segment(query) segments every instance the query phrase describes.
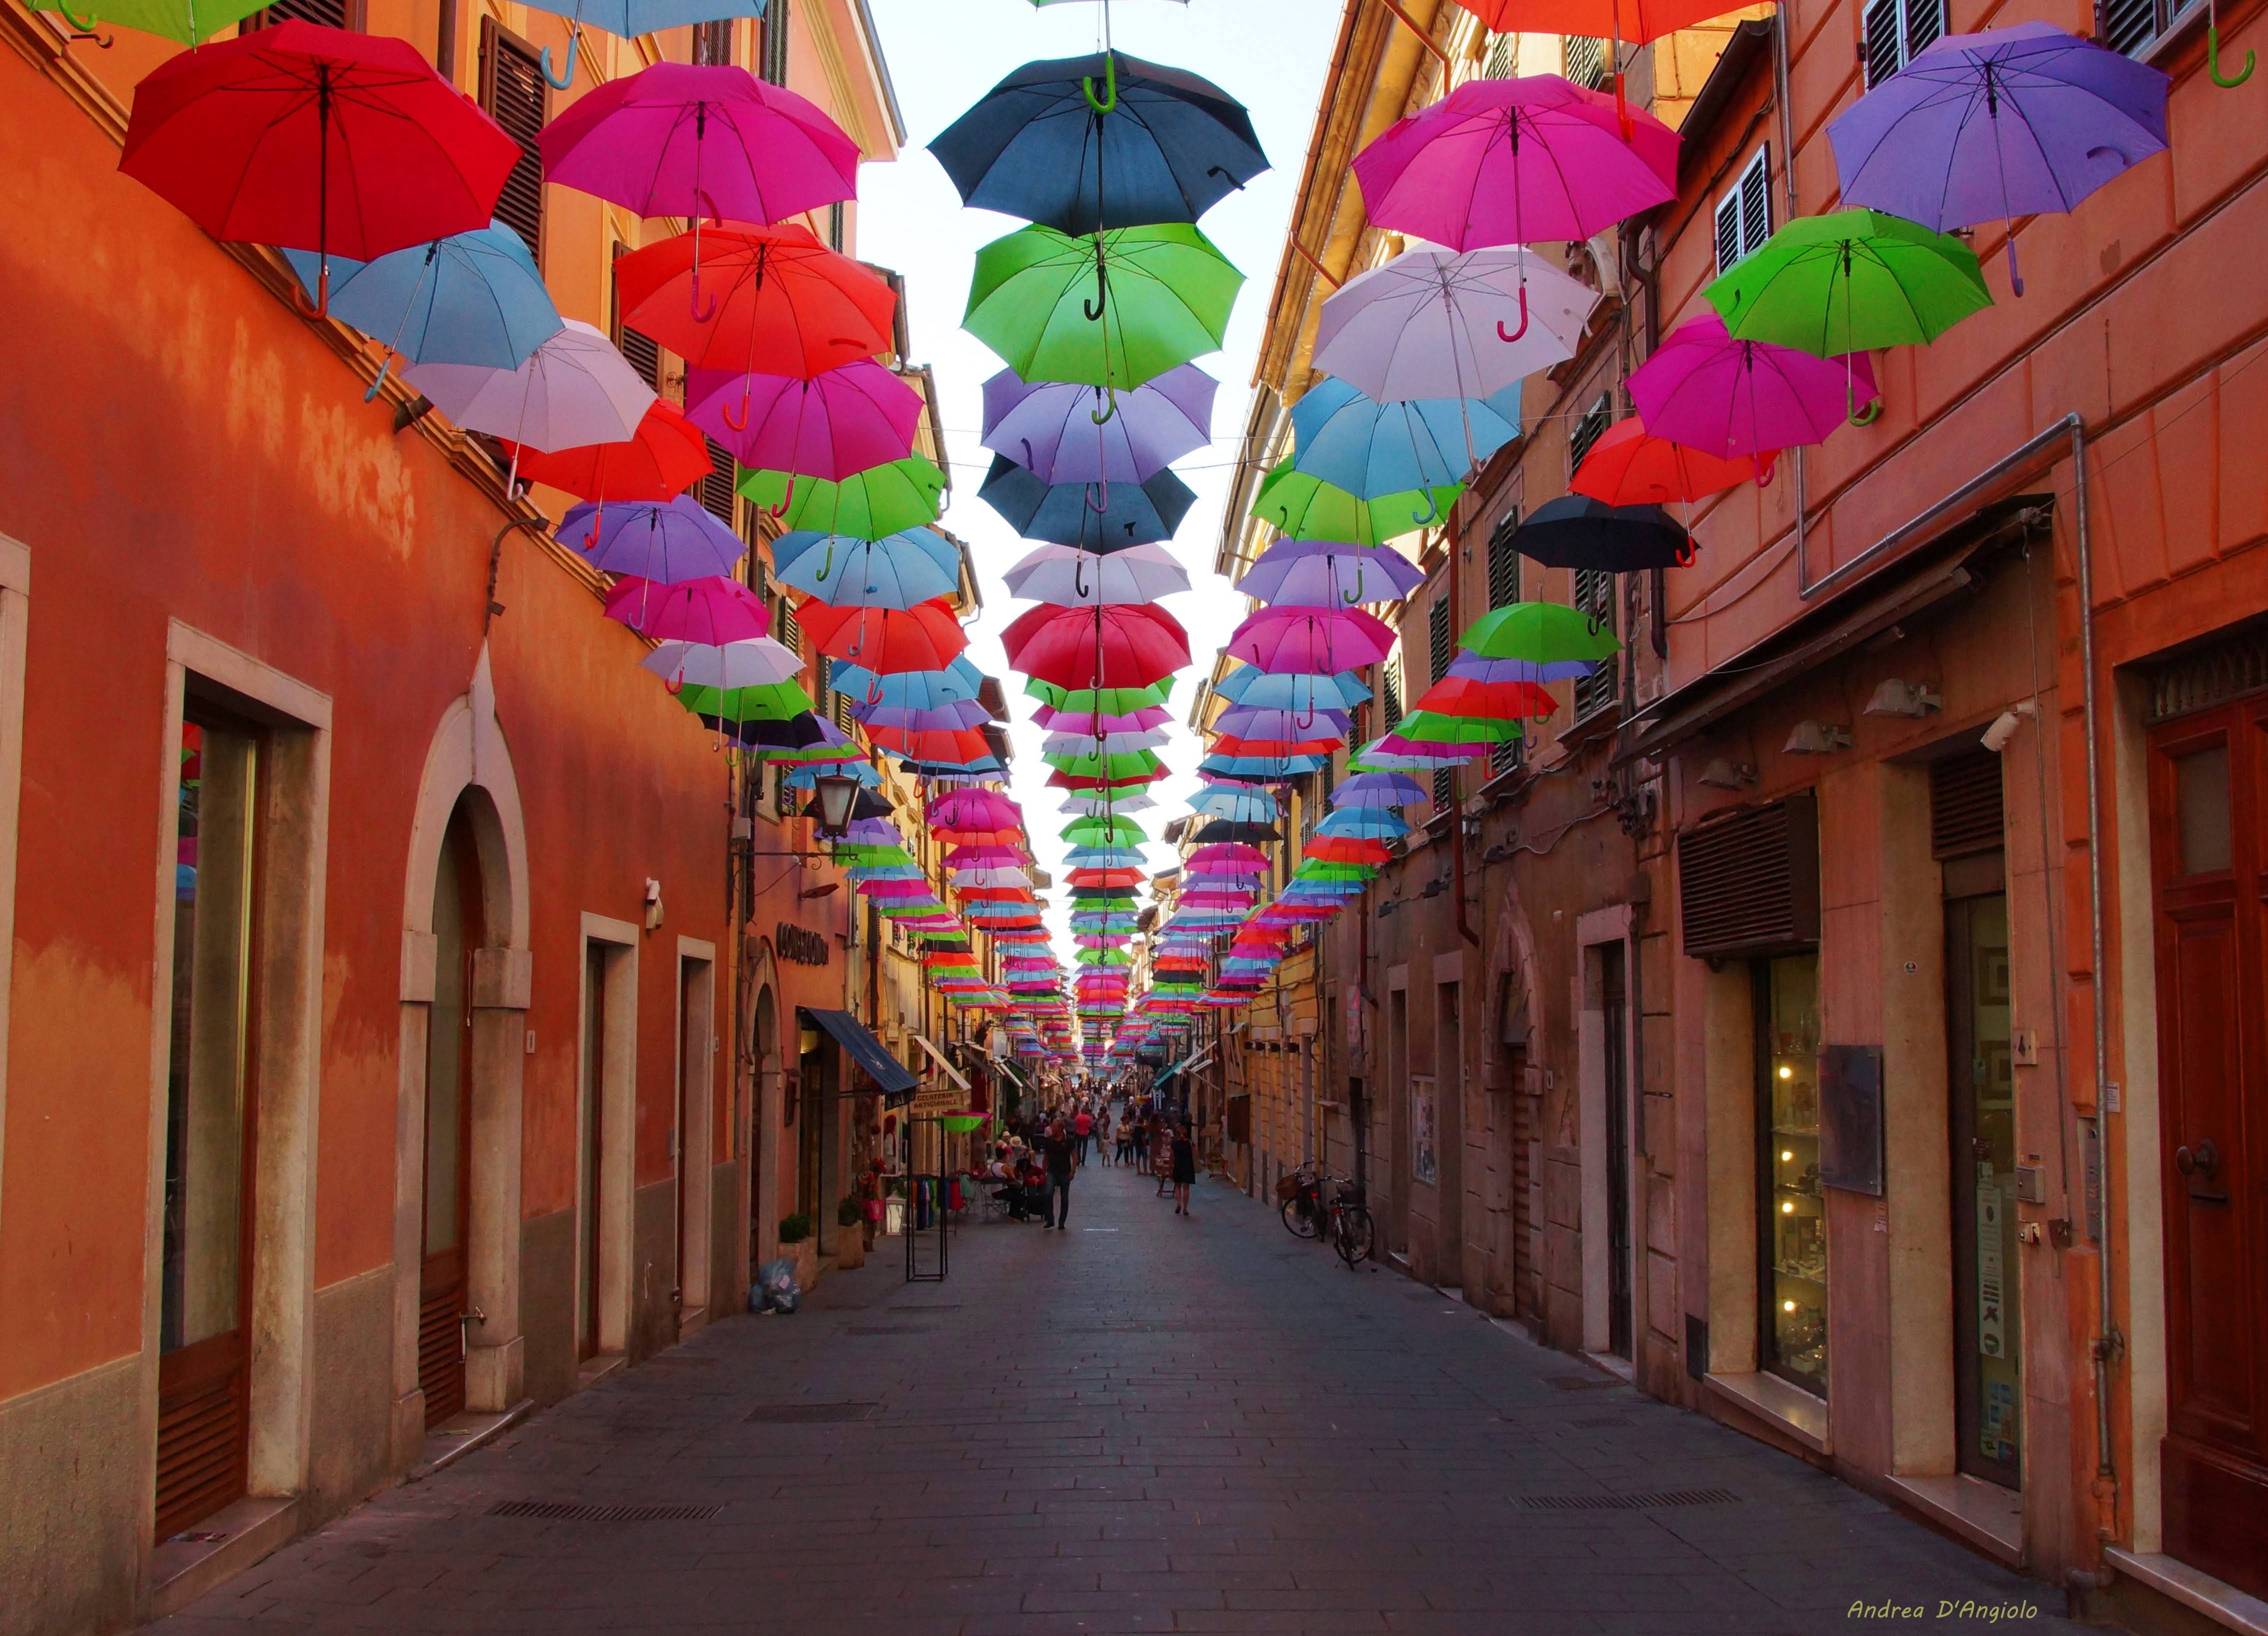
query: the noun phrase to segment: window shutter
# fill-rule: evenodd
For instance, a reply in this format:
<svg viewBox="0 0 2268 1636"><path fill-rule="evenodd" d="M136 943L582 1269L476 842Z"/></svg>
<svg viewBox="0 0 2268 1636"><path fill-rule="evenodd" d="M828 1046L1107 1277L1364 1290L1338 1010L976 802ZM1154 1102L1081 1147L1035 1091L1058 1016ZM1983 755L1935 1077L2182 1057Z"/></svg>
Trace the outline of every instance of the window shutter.
<svg viewBox="0 0 2268 1636"><path fill-rule="evenodd" d="M1900 0L1867 0L1864 15L1865 57L1868 86L1879 84L1895 74L1904 62L1899 39Z"/></svg>
<svg viewBox="0 0 2268 1636"><path fill-rule="evenodd" d="M2000 849L2005 844L2000 758L1989 751L1980 751L1939 759L1930 765L1933 857L1941 860L1972 853Z"/></svg>
<svg viewBox="0 0 2268 1636"><path fill-rule="evenodd" d="M1741 254L1741 238L1739 202L1736 191L1721 198L1716 207L1714 219L1717 271L1721 275L1739 260Z"/></svg>
<svg viewBox="0 0 2268 1636"><path fill-rule="evenodd" d="M1945 27L1944 0L1904 0L1904 33L1903 61L1908 62L1926 49L1943 34Z"/></svg>
<svg viewBox="0 0 2268 1636"><path fill-rule="evenodd" d="M1676 847L1683 953L1712 959L1770 956L1816 945L1821 927L1816 796L1808 792L1762 807L1749 809L1679 834Z"/></svg>
<svg viewBox="0 0 2268 1636"><path fill-rule="evenodd" d="M495 208L495 216L519 235L541 268L543 185L538 139L547 119L549 92L537 54L490 18L482 19L480 104L521 150L521 156L506 181Z"/></svg>
<svg viewBox="0 0 2268 1636"><path fill-rule="evenodd" d="M1497 35L1491 43L1482 77L1503 80L1515 77L1516 33L1506 33Z"/></svg>
<svg viewBox="0 0 2268 1636"><path fill-rule="evenodd" d="M343 29L361 27L360 18L350 18L350 0L277 0L254 15L241 32L249 32L251 28L272 26L287 20L303 20L320 26Z"/></svg>
<svg viewBox="0 0 2268 1636"><path fill-rule="evenodd" d="M1615 630L1614 596L1616 575L1605 570L1584 569L1575 572L1573 605L1607 630ZM1616 666L1613 659L1600 660L1588 673L1576 679L1574 692L1574 715L1580 720L1613 701L1616 690Z"/></svg>
<svg viewBox="0 0 2268 1636"><path fill-rule="evenodd" d="M730 18L700 23L694 26L691 60L695 65L730 65L733 60L733 24Z"/></svg>
<svg viewBox="0 0 2268 1636"><path fill-rule="evenodd" d="M1565 42L1564 59L1566 78L1574 84L1593 89L1602 88L1611 77L1607 40L1595 37L1567 36Z"/></svg>
<svg viewBox="0 0 2268 1636"><path fill-rule="evenodd" d="M1516 507L1508 511L1492 531L1489 539L1487 558L1487 576L1489 607L1495 610L1519 601L1519 553L1515 539L1521 516Z"/></svg>
<svg viewBox="0 0 2268 1636"><path fill-rule="evenodd" d="M827 222L827 241L829 248L839 253L843 250L846 233L845 206L841 201L829 203Z"/></svg>
<svg viewBox="0 0 2268 1636"><path fill-rule="evenodd" d="M1384 668L1381 692L1381 735L1391 734L1396 730L1403 714L1402 697L1402 657L1398 645L1396 649L1388 658Z"/></svg>
<svg viewBox="0 0 2268 1636"><path fill-rule="evenodd" d="M1449 602L1446 587L1435 596L1429 608L1430 681L1439 683L1446 674L1453 655L1453 632L1451 627Z"/></svg>
<svg viewBox="0 0 2268 1636"><path fill-rule="evenodd" d="M733 519L735 465L733 456L714 440L704 434L704 442L711 462L711 471L698 481L696 488L696 502L706 510L730 526Z"/></svg>
<svg viewBox="0 0 2268 1636"><path fill-rule="evenodd" d="M2165 26L2169 0L2100 0L2101 33L2102 43L2114 51L2131 54L2147 45Z"/></svg>
<svg viewBox="0 0 2268 1636"><path fill-rule="evenodd" d="M1576 423L1570 435L1569 469L1571 473L1579 468L1584 457L1611 423L1612 405L1610 394L1602 393Z"/></svg>
<svg viewBox="0 0 2268 1636"><path fill-rule="evenodd" d="M1761 248L1771 236L1770 177L1769 146L1762 148L1742 176L1737 190L1741 226L1739 252L1743 257Z"/></svg>
<svg viewBox="0 0 2268 1636"><path fill-rule="evenodd" d="M778 606L778 632L777 640L799 657L803 657L803 644L799 623L792 608L784 597Z"/></svg>
<svg viewBox="0 0 2268 1636"><path fill-rule="evenodd" d="M788 31L790 0L770 0L762 19L760 78L775 85L784 86L788 81Z"/></svg>

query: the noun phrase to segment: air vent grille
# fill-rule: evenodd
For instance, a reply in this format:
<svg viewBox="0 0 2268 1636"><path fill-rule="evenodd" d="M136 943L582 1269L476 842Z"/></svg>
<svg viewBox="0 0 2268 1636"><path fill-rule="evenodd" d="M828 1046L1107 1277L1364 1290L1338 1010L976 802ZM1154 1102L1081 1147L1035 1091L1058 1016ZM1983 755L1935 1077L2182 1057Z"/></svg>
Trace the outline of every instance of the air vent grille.
<svg viewBox="0 0 2268 1636"><path fill-rule="evenodd" d="M1999 756L1983 751L1939 759L1930 766L1933 855L1940 860L2000 848L2005 845L2002 782Z"/></svg>
<svg viewBox="0 0 2268 1636"><path fill-rule="evenodd" d="M1676 843L1684 953L1708 958L1761 956L1815 945L1820 933L1817 798L1808 792L1683 833Z"/></svg>

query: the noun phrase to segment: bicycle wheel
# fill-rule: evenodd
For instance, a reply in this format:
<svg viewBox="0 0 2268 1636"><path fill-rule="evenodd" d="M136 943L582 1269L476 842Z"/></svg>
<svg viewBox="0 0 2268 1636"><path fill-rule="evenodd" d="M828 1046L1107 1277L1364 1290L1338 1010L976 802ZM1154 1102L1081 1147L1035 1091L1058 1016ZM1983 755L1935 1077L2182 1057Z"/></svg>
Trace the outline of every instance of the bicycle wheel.
<svg viewBox="0 0 2268 1636"><path fill-rule="evenodd" d="M1337 1211L1334 1228L1334 1248L1350 1268L1371 1256L1373 1244L1373 1227L1368 1210L1360 1207L1349 1207Z"/></svg>
<svg viewBox="0 0 2268 1636"><path fill-rule="evenodd" d="M1305 1196L1301 1195L1285 1200L1280 1211L1284 1225L1294 1236L1306 1240L1313 1240L1318 1236L1320 1225Z"/></svg>

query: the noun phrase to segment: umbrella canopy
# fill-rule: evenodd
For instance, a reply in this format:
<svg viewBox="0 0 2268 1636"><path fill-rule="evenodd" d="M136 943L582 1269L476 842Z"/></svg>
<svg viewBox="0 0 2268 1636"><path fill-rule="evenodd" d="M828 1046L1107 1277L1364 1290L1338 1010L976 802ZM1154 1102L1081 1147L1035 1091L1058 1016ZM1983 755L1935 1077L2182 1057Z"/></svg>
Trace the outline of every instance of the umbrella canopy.
<svg viewBox="0 0 2268 1636"><path fill-rule="evenodd" d="M1025 218L1068 234L1091 234L1104 227L1194 222L1209 207L1269 167L1245 109L1219 88L1192 74L1116 53L1028 63L1004 79L929 145L968 206Z"/></svg>
<svg viewBox="0 0 2268 1636"><path fill-rule="evenodd" d="M627 39L701 22L751 15L762 17L767 9L763 0L527 0L536 9L579 21L585 27L599 29Z"/></svg>
<svg viewBox="0 0 2268 1636"><path fill-rule="evenodd" d="M1722 14L1711 9L1712 0L1457 0L1460 4L1497 31L1526 30L1642 43Z"/></svg>
<svg viewBox="0 0 2268 1636"><path fill-rule="evenodd" d="M919 528L872 541L841 536L787 535L774 543L775 572L782 583L839 607L858 606L902 610L954 592L961 582L961 557L956 546L930 528ZM789 540L802 542L798 548L786 549Z"/></svg>
<svg viewBox="0 0 2268 1636"><path fill-rule="evenodd" d="M944 727L923 728L895 728L869 724L869 737L877 747L897 756L931 761L976 760L990 753L983 734L972 728Z"/></svg>
<svg viewBox="0 0 2268 1636"><path fill-rule="evenodd" d="M814 703L800 686L791 679L770 684L725 688L687 683L679 687L675 695L681 707L705 717L729 722L786 721L812 715ZM797 740L794 748L821 742L815 723L809 737Z"/></svg>
<svg viewBox="0 0 2268 1636"><path fill-rule="evenodd" d="M806 601L796 611L801 628L812 636L818 651L836 659L850 661L878 674L941 669L966 648L968 641L949 605L940 598L922 602L904 610L875 607L838 607L817 600Z"/></svg>
<svg viewBox="0 0 2268 1636"><path fill-rule="evenodd" d="M1523 718L1543 719L1554 713L1557 703L1539 681L1484 682L1451 673L1432 685L1412 705L1413 713L1429 712L1447 715L1513 720Z"/></svg>
<svg viewBox="0 0 2268 1636"><path fill-rule="evenodd" d="M1108 732L1100 735L1066 731L1051 733L1042 741L1042 758L1060 766L1064 757L1075 757L1097 749L1114 755L1156 749L1168 742L1169 736L1164 729L1145 730Z"/></svg>
<svg viewBox="0 0 2268 1636"><path fill-rule="evenodd" d="M1279 740L1331 735L1342 739L1351 721L1346 712L1329 710L1300 711L1236 704L1214 719L1211 730L1221 736L1219 742L1225 747L1232 737Z"/></svg>
<svg viewBox="0 0 2268 1636"><path fill-rule="evenodd" d="M1458 745L1504 744L1521 737L1522 729L1518 719L1449 715L1419 708L1403 718L1391 737L1406 742Z"/></svg>
<svg viewBox="0 0 2268 1636"><path fill-rule="evenodd" d="M1043 545L1005 571L1003 578L1012 596L1063 605L1104 604L1141 604L1191 589L1187 570L1160 545L1139 546L1102 555L1061 545Z"/></svg>
<svg viewBox="0 0 2268 1636"><path fill-rule="evenodd" d="M1043 226L1029 226L980 248L962 326L995 351L1026 381L1078 383L1125 391L1219 347L1242 276L1194 225L1166 224L1116 229L1076 238Z"/></svg>
<svg viewBox="0 0 2268 1636"><path fill-rule="evenodd" d="M1631 416L1615 423L1594 441L1569 484L1573 492L1616 506L1693 502L1759 477L1769 479L1772 457L1720 457L1650 434L1640 418Z"/></svg>
<svg viewBox="0 0 2268 1636"><path fill-rule="evenodd" d="M292 20L169 58L138 84L119 165L222 242L253 242L368 260L414 245L488 227L503 186L521 158L519 145L404 40Z"/></svg>
<svg viewBox="0 0 2268 1636"><path fill-rule="evenodd" d="M1899 217L1865 209L1792 220L1703 290L1734 338L1768 341L1827 356L1928 342L1965 317L1992 304L1975 254L1958 240Z"/></svg>
<svg viewBox="0 0 2268 1636"><path fill-rule="evenodd" d="M1597 298L1596 292L1524 247L1468 251L1411 250L1350 280L1322 304L1313 366L1344 379L1377 401L1495 394L1532 373L1572 356Z"/></svg>
<svg viewBox="0 0 2268 1636"><path fill-rule="evenodd" d="M1459 646L1484 657L1530 660L1537 663L1592 661L1609 657L1621 649L1614 635L1582 612L1562 605L1528 601L1492 610L1471 624L1459 639Z"/></svg>
<svg viewBox="0 0 2268 1636"><path fill-rule="evenodd" d="M1524 658L1489 657L1462 649L1453 655L1445 678L1461 679L1491 686L1565 679L1591 674L1595 662L1588 658L1567 658L1541 661Z"/></svg>
<svg viewBox="0 0 2268 1636"><path fill-rule="evenodd" d="M1437 103L1402 120L1366 146L1352 163L1368 220L1376 226L1459 250L1544 241L1586 240L1627 217L1676 197L1677 136L1644 113L1631 115L1624 130L1613 97L1572 84L1556 75L1469 80Z"/></svg>
<svg viewBox="0 0 2268 1636"><path fill-rule="evenodd" d="M616 502L610 505L587 502L569 509L558 527L557 537L596 569L666 583L728 575L747 548L745 542L688 496L681 495L668 502Z"/></svg>
<svg viewBox="0 0 2268 1636"><path fill-rule="evenodd" d="M986 679L967 657L957 657L943 669L880 675L857 665L836 664L832 673L831 686L858 703L877 704L904 708L927 708L976 699Z"/></svg>
<svg viewBox="0 0 2268 1636"><path fill-rule="evenodd" d="M1558 496L1530 512L1513 534L1514 546L1521 554L1546 566L1619 573L1687 565L1692 559L1693 543L1686 532L1657 505L1614 506L1580 493Z"/></svg>
<svg viewBox="0 0 2268 1636"><path fill-rule="evenodd" d="M1239 591L1272 605L1333 606L1397 601L1424 583L1425 576L1410 560L1390 547L1365 547L1328 541L1284 539L1271 544L1238 581Z"/></svg>
<svg viewBox="0 0 2268 1636"><path fill-rule="evenodd" d="M1410 778L1390 771L1355 774L1337 783L1328 800L1335 811L1353 809L1379 810L1428 803L1431 792Z"/></svg>
<svg viewBox="0 0 2268 1636"><path fill-rule="evenodd" d="M524 240L510 228L493 221L486 228L439 238L361 262L334 255L331 260L330 312L413 363L440 362L512 370L562 328L562 320ZM287 249L283 253L311 298L320 291L322 258L305 250Z"/></svg>
<svg viewBox="0 0 2268 1636"><path fill-rule="evenodd" d="M627 440L581 445L547 452L506 444L524 480L556 488L583 499L600 501L666 501L713 470L703 436L668 401L656 398Z"/></svg>
<svg viewBox="0 0 2268 1636"><path fill-rule="evenodd" d="M1388 840L1409 833L1410 825L1388 809L1351 805L1328 812L1314 826L1318 835L1351 836ZM1393 774L1370 774L1360 776L1389 777Z"/></svg>
<svg viewBox="0 0 2268 1636"><path fill-rule="evenodd" d="M850 474L837 481L777 471L750 469L740 472L736 491L788 528L875 539L938 520L947 484L944 473L925 456L912 454Z"/></svg>
<svg viewBox="0 0 2268 1636"><path fill-rule="evenodd" d="M538 450L551 451L629 440L637 431L657 395L636 373L605 334L588 324L571 319L515 369L492 369L452 363L427 363L406 370L404 378L460 427L496 435Z"/></svg>
<svg viewBox="0 0 2268 1636"><path fill-rule="evenodd" d="M93 0L83 6L70 4L70 0L28 0L33 10L68 11L73 18L95 22L107 22L171 39L193 48L261 7L241 0Z"/></svg>
<svg viewBox="0 0 2268 1636"><path fill-rule="evenodd" d="M1039 477L1005 456L996 456L978 495L1026 539L1106 552L1169 539L1197 496L1171 470L1160 471L1141 484L1045 484Z"/></svg>
<svg viewBox="0 0 2268 1636"><path fill-rule="evenodd" d="M538 137L546 180L626 206L642 216L713 217L748 223L774 223L856 195L858 146L813 103L736 65L660 62L600 84L575 100L544 128Z"/></svg>
<svg viewBox="0 0 2268 1636"><path fill-rule="evenodd" d="M1201 816L1242 822L1272 822L1279 812L1274 797L1263 789L1231 782L1216 782L1202 786L1189 803L1192 811Z"/></svg>
<svg viewBox="0 0 2268 1636"><path fill-rule="evenodd" d="M1402 491L1364 499L1345 489L1295 469L1296 456L1286 456L1262 480L1252 503L1251 515L1272 525L1279 534L1291 539L1341 541L1375 547L1442 520L1464 490L1461 482L1426 489Z"/></svg>
<svg viewBox="0 0 2268 1636"><path fill-rule="evenodd" d="M623 576L609 593L604 609L606 615L630 627L641 635L659 641L674 640L711 646L741 642L763 636L770 620L769 609L755 593L736 581L718 576L666 584L635 576Z"/></svg>
<svg viewBox="0 0 2268 1636"><path fill-rule="evenodd" d="M825 246L805 227L792 226L707 229L696 260L695 235L686 232L628 253L615 262L615 291L622 319L677 353L690 367L812 376L891 350L897 294L881 276Z"/></svg>
<svg viewBox="0 0 2268 1636"><path fill-rule="evenodd" d="M790 682L802 672L805 662L795 652L766 635L712 645L676 639L663 641L640 662L644 668L674 685L733 690Z"/></svg>
<svg viewBox="0 0 2268 1636"><path fill-rule="evenodd" d="M1289 607L1260 609L1237 626L1222 651L1267 672L1329 675L1346 666L1358 666L1383 662L1395 640L1393 630L1373 616L1352 608L1325 609Z"/></svg>
<svg viewBox="0 0 2268 1636"><path fill-rule="evenodd" d="M1315 381L1292 411L1296 440L1292 468L1365 499L1458 484L1498 448L1520 434L1520 385L1507 386L1491 397L1374 401L1344 380L1326 377Z"/></svg>
<svg viewBox="0 0 2268 1636"><path fill-rule="evenodd" d="M1217 383L1196 365L1183 363L1117 397L1114 414L1103 388L1049 382L1026 382L1011 369L999 371L984 383L983 445L1019 463L1048 483L1141 482L1178 459L1209 444L1211 407Z"/></svg>
<svg viewBox="0 0 2268 1636"><path fill-rule="evenodd" d="M1213 687L1221 697L1236 703L1304 710L1318 708L1351 708L1373 698L1372 689L1353 671L1343 671L1335 676L1274 675L1241 664L1226 671Z"/></svg>
<svg viewBox="0 0 2268 1636"><path fill-rule="evenodd" d="M1660 437L1728 459L1821 442L1852 412L1878 395L1870 360L1864 352L1843 359L1824 359L1797 348L1733 337L1712 311L1682 323L1629 378L1629 389L1646 429Z"/></svg>
<svg viewBox="0 0 2268 1636"><path fill-rule="evenodd" d="M1124 714L1146 708L1161 707L1170 696L1174 679L1170 675L1151 684L1101 688L1065 687L1034 676L1027 679L1023 692L1057 708L1077 712L1098 710L1105 714Z"/></svg>
<svg viewBox="0 0 2268 1636"><path fill-rule="evenodd" d="M686 372L685 400L687 417L728 450L744 466L836 481L910 455L912 438L924 406L922 395L889 370L868 358L809 377L693 369Z"/></svg>
<svg viewBox="0 0 2268 1636"><path fill-rule="evenodd" d="M1139 825L1121 818L1089 818L1078 819L1064 826L1060 833L1064 839L1090 844L1137 846L1149 839Z"/></svg>
<svg viewBox="0 0 2268 1636"><path fill-rule="evenodd" d="M2168 74L2041 21L1975 33L1941 36L1828 127L1846 203L1879 209L1939 231L1999 219L2009 223L2007 251L2012 290L2022 296L2014 246L2014 216L2067 211L2111 178L2167 145Z"/></svg>
<svg viewBox="0 0 2268 1636"><path fill-rule="evenodd" d="M1030 676L1070 688L1144 686L1191 662L1187 633L1172 614L1160 606L1108 606L1063 608L1041 604L1022 614L1002 632L1002 643L1010 664Z"/></svg>

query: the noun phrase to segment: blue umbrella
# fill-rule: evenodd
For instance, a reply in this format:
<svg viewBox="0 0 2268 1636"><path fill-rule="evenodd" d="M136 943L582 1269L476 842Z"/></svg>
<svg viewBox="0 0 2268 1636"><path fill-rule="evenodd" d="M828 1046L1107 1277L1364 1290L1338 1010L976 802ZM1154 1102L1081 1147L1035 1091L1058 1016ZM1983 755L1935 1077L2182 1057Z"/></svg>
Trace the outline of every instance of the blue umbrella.
<svg viewBox="0 0 2268 1636"><path fill-rule="evenodd" d="M1458 483L1498 448L1519 436L1520 382L1488 398L1418 400L1376 403L1341 379L1327 377L1316 380L1292 411L1296 442L1292 469L1366 499Z"/></svg>
<svg viewBox="0 0 2268 1636"><path fill-rule="evenodd" d="M1211 724L1211 732L1249 739L1300 739L1346 735L1351 720L1346 712L1326 708L1305 711L1241 703L1235 704Z"/></svg>
<svg viewBox="0 0 2268 1636"><path fill-rule="evenodd" d="M1328 802L1335 811L1351 808L1381 809L1429 803L1431 796L1428 789L1403 774L1390 772L1358 774L1341 781L1334 789Z"/></svg>
<svg viewBox="0 0 2268 1636"><path fill-rule="evenodd" d="M1333 676L1263 672L1248 665L1238 664L1214 684L1214 691L1232 703L1305 712L1318 708L1344 709L1371 700L1373 693L1354 671L1344 671Z"/></svg>
<svg viewBox="0 0 2268 1636"><path fill-rule="evenodd" d="M990 709L974 699L962 699L928 708L891 704L879 700L869 704L858 694L851 693L851 714L870 728L910 730L979 727L991 720ZM843 666L835 671L838 679L843 671L856 667ZM842 683L842 690L849 693L848 683ZM921 676L939 673L913 672Z"/></svg>
<svg viewBox="0 0 2268 1636"><path fill-rule="evenodd" d="M836 606L869 606L899 610L953 591L960 583L960 553L954 545L931 529L917 528L871 541L847 536L792 533L773 543L776 576L784 583Z"/></svg>
<svg viewBox="0 0 2268 1636"><path fill-rule="evenodd" d="M1004 456L996 456L978 494L1024 538L1084 548L1100 554L1169 539L1196 499L1195 494L1170 469L1160 471L1141 484L1046 484L1035 474Z"/></svg>
<svg viewBox="0 0 2268 1636"><path fill-rule="evenodd" d="M412 246L363 263L331 257L330 312L415 363L444 363L513 370L564 326L529 252L518 233L493 220L489 227ZM321 257L307 251L287 249L283 252L312 298L319 285ZM393 360L390 356L364 397L373 400Z"/></svg>
<svg viewBox="0 0 2268 1636"><path fill-rule="evenodd" d="M1209 755L1202 760L1197 769L1203 775L1236 779L1265 778L1274 780L1287 779L1319 771L1324 763L1324 757L1304 753L1279 756L1239 756Z"/></svg>
<svg viewBox="0 0 2268 1636"><path fill-rule="evenodd" d="M958 657L944 670L904 671L880 676L860 666L836 661L830 668L828 685L858 702L917 711L976 699L985 678L966 657Z"/></svg>
<svg viewBox="0 0 2268 1636"><path fill-rule="evenodd" d="M1329 811L1315 825L1315 833L1338 838L1392 840L1408 833L1410 825L1388 809L1351 805Z"/></svg>
<svg viewBox="0 0 2268 1636"><path fill-rule="evenodd" d="M1269 167L1244 106L1197 75L1111 51L1087 56L1031 62L1009 74L929 145L968 206L1019 216L1078 238L1109 228L1196 221L1206 209Z"/></svg>
<svg viewBox="0 0 2268 1636"><path fill-rule="evenodd" d="M569 509L558 527L558 539L600 571L637 576L666 584L730 574L747 546L740 539L687 495L665 502L581 503Z"/></svg>
<svg viewBox="0 0 2268 1636"><path fill-rule="evenodd" d="M1234 821L1271 823L1278 815L1278 803L1266 790L1232 783L1212 783L1200 789L1189 803L1193 813Z"/></svg>
<svg viewBox="0 0 2268 1636"><path fill-rule="evenodd" d="M746 16L762 18L766 15L768 0L526 0L531 6L627 39L681 26ZM541 66L546 80L556 89L564 91L572 85L581 31L573 33L564 69L555 74L548 46L542 50Z"/></svg>

